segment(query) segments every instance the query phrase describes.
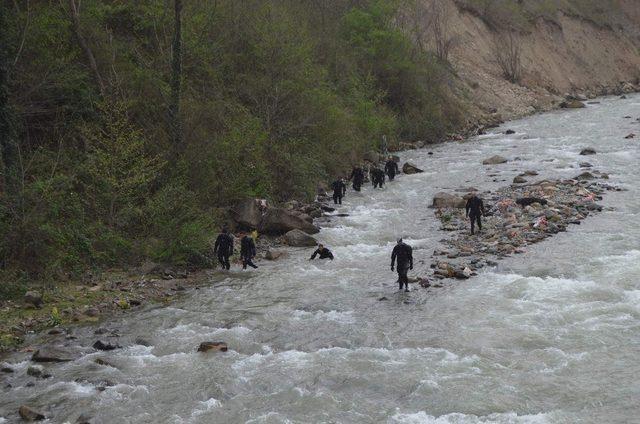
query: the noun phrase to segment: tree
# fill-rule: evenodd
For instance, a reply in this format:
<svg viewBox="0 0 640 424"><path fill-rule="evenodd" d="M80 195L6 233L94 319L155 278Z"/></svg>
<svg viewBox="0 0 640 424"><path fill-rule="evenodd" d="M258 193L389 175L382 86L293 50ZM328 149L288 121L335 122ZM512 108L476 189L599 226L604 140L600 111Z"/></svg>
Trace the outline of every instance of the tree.
<svg viewBox="0 0 640 424"><path fill-rule="evenodd" d="M521 38L513 31L508 31L506 35L500 35L498 34L494 37L493 48L495 59L503 74L506 79L513 83L517 83L521 80L522 74L521 54L522 52Z"/></svg>
<svg viewBox="0 0 640 424"><path fill-rule="evenodd" d="M0 160L0 195L9 193L9 188L13 185L12 178L14 171L16 153L15 136L11 122L11 118L9 100L9 71L8 50L7 43L4 41L0 44ZM8 40L6 34L8 25L7 18L8 13L7 6L4 2L0 7L0 40Z"/></svg>
<svg viewBox="0 0 640 424"><path fill-rule="evenodd" d="M436 56L443 61L447 61L450 53L456 43L456 39L450 33L450 16L454 12L449 3L441 0L434 0L431 5L431 26L435 47Z"/></svg>
<svg viewBox="0 0 640 424"><path fill-rule="evenodd" d="M169 106L169 114L171 139L173 144L173 148L177 151L181 149L182 141L182 125L180 117L181 84L182 72L182 45L181 28L182 0L174 0L174 34L172 48L172 62L171 85L171 96Z"/></svg>

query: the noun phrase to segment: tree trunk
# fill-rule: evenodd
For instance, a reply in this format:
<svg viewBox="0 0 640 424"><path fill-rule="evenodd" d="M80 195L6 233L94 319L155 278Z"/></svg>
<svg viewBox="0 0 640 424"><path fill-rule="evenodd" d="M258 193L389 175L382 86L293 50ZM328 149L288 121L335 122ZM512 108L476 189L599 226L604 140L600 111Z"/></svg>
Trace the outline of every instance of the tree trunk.
<svg viewBox="0 0 640 424"><path fill-rule="evenodd" d="M15 135L11 117L9 101L9 65L8 48L7 43L3 42L0 45L0 160L0 196L9 194L15 186L15 170L17 153ZM5 3L0 6L0 40L7 40L8 20L9 12Z"/></svg>
<svg viewBox="0 0 640 424"><path fill-rule="evenodd" d="M171 86L171 96L169 106L169 114L171 138L174 150L178 151L182 148L182 126L180 116L181 84L182 73L181 64L182 55L181 50L181 22L182 0L174 0L174 35L172 47L172 63Z"/></svg>
<svg viewBox="0 0 640 424"><path fill-rule="evenodd" d="M105 87L97 66L95 58L90 48L81 33L80 24L79 13L76 5L75 0L68 0L68 1L73 29L78 42L86 57L99 89L101 95L104 96L105 92Z"/></svg>

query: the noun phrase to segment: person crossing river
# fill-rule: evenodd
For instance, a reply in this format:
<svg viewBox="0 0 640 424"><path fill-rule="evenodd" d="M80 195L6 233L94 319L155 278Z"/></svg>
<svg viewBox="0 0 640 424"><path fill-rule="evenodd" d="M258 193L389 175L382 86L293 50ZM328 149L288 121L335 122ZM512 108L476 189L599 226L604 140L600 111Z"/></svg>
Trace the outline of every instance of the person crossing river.
<svg viewBox="0 0 640 424"><path fill-rule="evenodd" d="M397 268L399 286L399 290L402 290L404 284L405 292L409 292L408 285L408 271L413 269L413 264L412 247L403 242L401 237L397 242L397 243L392 252L391 259L391 271L394 271L394 266L397 260Z"/></svg>
<svg viewBox="0 0 640 424"><path fill-rule="evenodd" d="M361 189L361 187L365 177L364 172L361 167L357 166L353 168L351 175L349 179L353 181L353 188L354 190L359 192Z"/></svg>
<svg viewBox="0 0 640 424"><path fill-rule="evenodd" d="M333 194L333 198L334 204L342 204L342 199L343 197L346 193L346 186L342 178L338 179L332 183Z"/></svg>
<svg viewBox="0 0 640 424"><path fill-rule="evenodd" d="M234 242L233 238L226 227L221 230L222 231L218 236L215 242L214 249L214 254L217 254L218 261L219 261L223 269L230 270L230 263L229 258L233 255L234 251Z"/></svg>
<svg viewBox="0 0 640 424"><path fill-rule="evenodd" d="M390 157L386 163L385 166L385 171L388 176L389 180L389 181L393 181L395 177L395 175L399 173L399 168L397 162Z"/></svg>

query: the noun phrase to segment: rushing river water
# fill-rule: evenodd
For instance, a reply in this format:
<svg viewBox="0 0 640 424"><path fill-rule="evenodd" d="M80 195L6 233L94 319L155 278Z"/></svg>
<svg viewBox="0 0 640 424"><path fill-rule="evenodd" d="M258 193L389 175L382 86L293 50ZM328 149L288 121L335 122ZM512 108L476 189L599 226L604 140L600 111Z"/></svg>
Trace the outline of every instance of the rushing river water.
<svg viewBox="0 0 640 424"><path fill-rule="evenodd" d="M349 192L340 211L350 215L325 223L319 237L336 255L334 262L306 261L312 249L293 250L290 258L272 263L262 262L256 271L219 274L211 284L166 307L149 308L102 324L122 335L117 341L125 347L111 352L91 353L76 361L46 367L53 377L44 381L25 376L29 362L18 356L8 358L17 372L0 377L0 423L17 421L16 409L24 402L47 413L51 422L73 422L84 412L96 423L615 423L640 422L640 139L624 140L628 132L640 133L640 95L624 100L608 98L585 109L554 112L515 121L469 142L444 144L402 155L426 170L425 174L403 175L380 191ZM408 294L398 292L388 257L398 235L414 246L415 275L425 274L433 251L444 236L428 206L435 191L470 186L491 190L509 183L515 175L526 170L538 170L541 178L576 176L584 159L611 176L611 182L628 190L607 194L604 204L613 208L533 247L472 279L429 291L416 287ZM230 346L227 353L200 354L195 351L200 341L223 340ZM94 328L76 328L73 343L89 347L95 340ZM495 154L520 160L485 168L480 160ZM597 156L579 157L580 149L595 146ZM102 391L97 390L96 383L106 380L115 384ZM116 367L95 365L96 357L106 359ZM133 343L138 336L150 341L149 347ZM509 127L517 134L500 134Z"/></svg>

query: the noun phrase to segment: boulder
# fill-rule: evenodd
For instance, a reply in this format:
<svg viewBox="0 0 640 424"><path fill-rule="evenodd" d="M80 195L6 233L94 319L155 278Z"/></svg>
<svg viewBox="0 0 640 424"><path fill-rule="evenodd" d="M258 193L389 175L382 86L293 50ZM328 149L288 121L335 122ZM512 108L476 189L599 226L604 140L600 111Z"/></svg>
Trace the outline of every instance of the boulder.
<svg viewBox="0 0 640 424"><path fill-rule="evenodd" d="M312 237L306 233L297 229L295 229L288 232L284 235L284 239L286 243L290 246L297 247L312 247L317 245L317 241Z"/></svg>
<svg viewBox="0 0 640 424"><path fill-rule="evenodd" d="M100 340L97 340L92 346L94 349L103 351L107 351L114 350L121 347L119 345L115 345L110 343L105 343Z"/></svg>
<svg viewBox="0 0 640 424"><path fill-rule="evenodd" d="M33 307L39 308L44 304L42 294L37 291L33 290L31 291L27 291L24 296L24 302L28 305L35 306Z"/></svg>
<svg viewBox="0 0 640 424"><path fill-rule="evenodd" d="M197 350L199 352L203 352L216 351L225 352L229 349L228 348L227 344L223 342L202 342L199 346Z"/></svg>
<svg viewBox="0 0 640 424"><path fill-rule="evenodd" d="M587 106L581 101L577 100L573 99L575 100L568 100L561 103L560 104L560 108L565 108L571 109L584 108Z"/></svg>
<svg viewBox="0 0 640 424"><path fill-rule="evenodd" d="M232 216L234 220L239 226L247 229L251 228L254 229L259 227L262 219L263 211L266 207L266 201L261 199L246 199L239 202L232 210Z"/></svg>
<svg viewBox="0 0 640 424"><path fill-rule="evenodd" d="M584 172L582 173L576 177L576 179L581 180L591 180L595 178L595 177L592 173L588 172Z"/></svg>
<svg viewBox="0 0 640 424"><path fill-rule="evenodd" d="M32 361L37 362L43 363L52 362L68 362L73 360L71 353L58 348L52 347L42 347L34 352L31 358Z"/></svg>
<svg viewBox="0 0 640 424"><path fill-rule="evenodd" d="M449 193L443 192L439 192L434 195L432 207L437 208L464 208L466 204L465 200L461 197Z"/></svg>
<svg viewBox="0 0 640 424"><path fill-rule="evenodd" d="M489 165L502 164L507 162L509 161L505 158L499 155L496 155L491 157L484 160L483 160L482 164L485 165Z"/></svg>
<svg viewBox="0 0 640 424"><path fill-rule="evenodd" d="M22 419L29 422L36 421L40 421L45 419L45 415L38 411L26 405L22 405L19 409L19 414Z"/></svg>
<svg viewBox="0 0 640 424"><path fill-rule="evenodd" d="M413 164L409 162L406 162L403 166L401 171L405 174L413 174L420 173L424 172L424 171Z"/></svg>
<svg viewBox="0 0 640 424"><path fill-rule="evenodd" d="M284 258L288 256L288 252L284 250L274 249L269 249L265 254L265 259L268 260L276 260ZM309 236L305 234L305 236L309 237L311 236Z"/></svg>
<svg viewBox="0 0 640 424"><path fill-rule="evenodd" d="M43 376L44 368L43 366L39 365L30 365L27 369L27 375L37 378L39 378Z"/></svg>
<svg viewBox="0 0 640 424"><path fill-rule="evenodd" d="M285 234L289 231L296 229L303 231L309 234L314 234L319 232L319 229L312 224L309 220L302 216L303 214L299 214L280 208L269 208L263 217L259 227L259 231L266 234L277 235Z"/></svg>
<svg viewBox="0 0 640 424"><path fill-rule="evenodd" d="M364 159L365 161L373 163L377 163L381 161L381 155L378 153L374 151L370 151L366 153L365 152Z"/></svg>
<svg viewBox="0 0 640 424"><path fill-rule="evenodd" d="M513 183L516 184L522 184L527 182L527 180L521 176L517 176L513 179Z"/></svg>
<svg viewBox="0 0 640 424"><path fill-rule="evenodd" d="M596 150L593 148L592 148L589 147L582 150L581 149L580 155L594 155L596 154Z"/></svg>

